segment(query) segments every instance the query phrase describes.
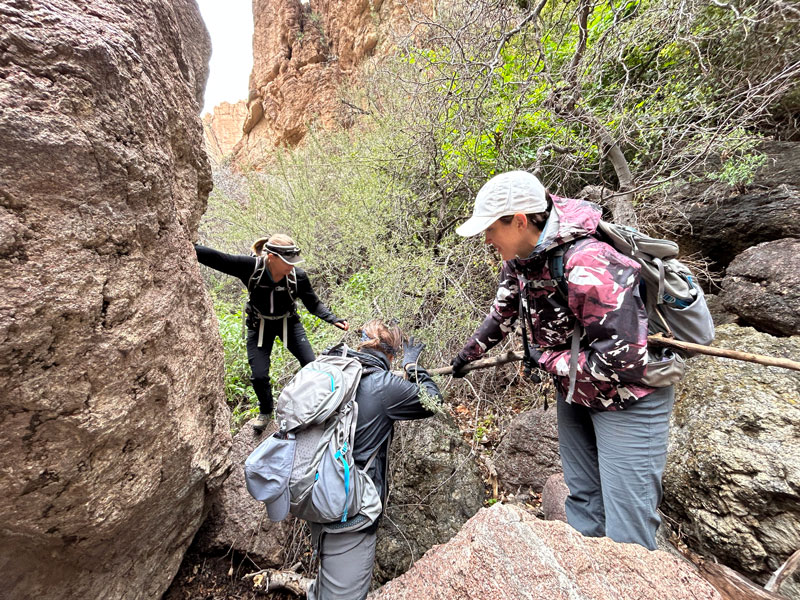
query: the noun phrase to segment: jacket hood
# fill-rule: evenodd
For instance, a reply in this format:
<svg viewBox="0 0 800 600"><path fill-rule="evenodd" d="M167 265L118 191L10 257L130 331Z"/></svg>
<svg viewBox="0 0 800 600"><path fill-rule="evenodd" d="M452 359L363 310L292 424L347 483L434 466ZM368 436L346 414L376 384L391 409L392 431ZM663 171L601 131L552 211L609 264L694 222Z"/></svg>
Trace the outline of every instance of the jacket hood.
<svg viewBox="0 0 800 600"><path fill-rule="evenodd" d="M375 368L388 371L391 367L388 359L382 352L369 349L365 349L361 351L357 351L348 347L347 349L346 356L358 360L363 366ZM344 344L340 343L324 351L323 354L330 355L341 355Z"/></svg>
<svg viewBox="0 0 800 600"><path fill-rule="evenodd" d="M553 209L543 230L539 241L529 257L515 260L520 263L524 263L542 256L551 250L566 243L594 234L602 217L602 210L598 204L584 200L564 198L551 195L553 203Z"/></svg>

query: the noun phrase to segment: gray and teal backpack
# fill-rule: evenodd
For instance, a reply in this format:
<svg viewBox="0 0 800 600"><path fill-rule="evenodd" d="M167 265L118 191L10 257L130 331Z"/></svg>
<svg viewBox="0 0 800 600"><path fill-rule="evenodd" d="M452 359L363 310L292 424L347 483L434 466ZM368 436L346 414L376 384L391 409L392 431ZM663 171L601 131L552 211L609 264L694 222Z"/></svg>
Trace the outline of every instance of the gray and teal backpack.
<svg viewBox="0 0 800 600"><path fill-rule="evenodd" d="M288 488L291 514L311 522L323 524L328 531L353 531L365 528L374 522L381 513L382 505L376 487L366 472L375 456L371 457L362 470L353 460L353 447L358 411L355 395L362 375L362 366L358 360L346 357L346 345L341 356L322 355L302 368L282 391L277 401L276 416L280 430L257 447L246 461L246 478L283 478ZM286 444L291 444L293 456L290 471L276 456L286 453Z"/></svg>
<svg viewBox="0 0 800 600"><path fill-rule="evenodd" d="M660 333L676 340L706 345L713 341L715 333L713 321L702 291L688 267L678 260L679 245L669 240L650 237L633 228L612 223L601 220L593 237L610 245L622 254L636 260L640 265L640 289L648 317L648 334ZM653 387L664 387L674 384L684 376L687 353L664 347L654 347L649 345L647 373L640 383ZM549 268L551 276L563 296L567 297L567 281L564 274L564 255L569 248L562 246L550 253ZM570 400L574 389L581 331L577 324L572 336L570 366L570 386L568 396ZM523 338L527 338L525 331L525 318L523 322ZM526 359L530 351L525 343Z"/></svg>

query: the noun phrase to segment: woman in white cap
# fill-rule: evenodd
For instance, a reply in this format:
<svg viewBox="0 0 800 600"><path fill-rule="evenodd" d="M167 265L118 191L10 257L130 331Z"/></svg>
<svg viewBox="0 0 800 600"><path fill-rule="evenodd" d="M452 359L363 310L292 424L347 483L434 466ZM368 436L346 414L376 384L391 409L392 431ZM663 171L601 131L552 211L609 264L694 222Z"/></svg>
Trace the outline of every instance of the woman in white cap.
<svg viewBox="0 0 800 600"><path fill-rule="evenodd" d="M257 240L252 246L253 256L227 254L199 245L195 245L198 261L202 264L241 280L249 291L246 313L248 360L252 371L251 379L259 404L259 415L251 424L258 431L263 430L269 422L274 407L269 375L270 357L274 339L279 336L288 350L295 356L302 366L314 360L315 356L297 313L296 299L300 299L311 314L346 331L348 327L347 321L336 317L319 299L312 289L308 276L298 265L303 262L299 249L290 237L284 234L275 234L270 237Z"/></svg>
<svg viewBox="0 0 800 600"><path fill-rule="evenodd" d="M593 236L602 214L598 206L589 202L551 196L533 174L518 171L499 174L484 185L477 195L473 216L456 231L462 236L485 235L485 242L495 247L503 259L499 288L490 313L452 362L455 377L464 376L464 365L480 357L512 331L516 320L521 316L531 365L552 375L556 388L560 453L569 495L566 505L568 522L586 536L607 536L618 542L632 542L655 550L655 534L661 520L656 509L662 497L661 479L666 459L669 420L673 399L673 387L653 388L640 383L647 368L647 316L639 286L639 264Z"/></svg>

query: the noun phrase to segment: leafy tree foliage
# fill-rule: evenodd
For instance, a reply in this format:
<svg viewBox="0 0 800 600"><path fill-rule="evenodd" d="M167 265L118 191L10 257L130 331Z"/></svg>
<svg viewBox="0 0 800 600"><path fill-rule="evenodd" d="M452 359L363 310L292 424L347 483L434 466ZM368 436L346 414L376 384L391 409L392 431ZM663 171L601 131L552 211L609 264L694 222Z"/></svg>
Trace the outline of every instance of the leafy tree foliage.
<svg viewBox="0 0 800 600"><path fill-rule="evenodd" d="M357 85L342 89L343 106L353 110L351 130L335 132L312 130L301 148L278 150L254 170L218 166L202 234L213 247L246 253L252 240L271 232L288 232L302 246L312 281L327 303L356 327L373 316L394 318L427 341L426 364L446 364L484 315L494 293L499 260L474 240L460 240L454 233L455 226L469 215L475 192L494 173L521 168L538 174L549 189L562 195L594 194L621 221L637 222L637 210L669 197L670 186L694 177L715 178L736 187L747 186L763 159L757 148L762 136L798 136L797 117L800 113L798 9L780 0L732 3L691 0L541 0L536 4L465 0L441 5L434 20L419 15L415 39L398 40L398 54L367 63ZM243 348L232 334L229 314L240 305L239 289L228 284L218 293L218 312L231 364L242 366ZM487 399L515 373L510 369L476 376L478 397ZM340 339L339 330L308 323L316 351ZM240 373L231 380L229 397L234 405L251 403ZM275 361L276 386L292 373L297 363L281 354ZM356 333L346 339L356 345Z"/></svg>

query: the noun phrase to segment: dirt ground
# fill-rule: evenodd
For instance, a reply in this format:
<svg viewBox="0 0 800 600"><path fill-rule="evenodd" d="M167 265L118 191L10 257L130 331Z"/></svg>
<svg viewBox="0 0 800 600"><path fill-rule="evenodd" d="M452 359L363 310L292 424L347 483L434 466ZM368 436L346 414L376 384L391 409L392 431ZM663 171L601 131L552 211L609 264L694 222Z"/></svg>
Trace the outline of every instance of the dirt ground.
<svg viewBox="0 0 800 600"><path fill-rule="evenodd" d="M258 571L257 567L247 558L232 554L213 556L199 554L192 545L187 553L177 575L161 600L295 600L296 596L281 593L267 594L254 591L252 581L242 579L246 574Z"/></svg>

